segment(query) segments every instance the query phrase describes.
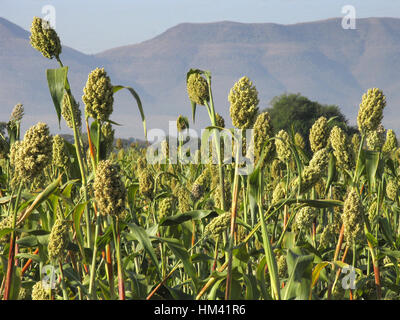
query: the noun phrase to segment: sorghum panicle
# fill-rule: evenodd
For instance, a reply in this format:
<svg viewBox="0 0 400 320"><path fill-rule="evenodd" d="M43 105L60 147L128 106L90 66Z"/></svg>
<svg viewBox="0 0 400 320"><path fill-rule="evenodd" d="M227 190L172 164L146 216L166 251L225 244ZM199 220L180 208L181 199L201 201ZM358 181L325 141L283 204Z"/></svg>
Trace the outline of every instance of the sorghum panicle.
<svg viewBox="0 0 400 320"><path fill-rule="evenodd" d="M251 128L254 122L257 115L259 101L258 96L258 92L256 88L249 79L248 77L242 77L232 88L229 94L228 99L230 103L230 115L234 126L239 129L246 129Z"/></svg>
<svg viewBox="0 0 400 320"><path fill-rule="evenodd" d="M97 68L89 74L87 82L85 87L83 90L84 94L82 97L82 99L85 104L85 113L93 118L104 121L104 120L108 120L110 116L113 111L113 104L114 100L113 95L113 87L111 81L109 77L103 68Z"/></svg>
<svg viewBox="0 0 400 320"><path fill-rule="evenodd" d="M55 30L51 28L49 22L37 17L34 17L31 27L31 31L30 42L33 48L37 49L40 52L47 58L51 59L55 57L58 58L61 53L62 49L60 40Z"/></svg>
<svg viewBox="0 0 400 320"><path fill-rule="evenodd" d="M360 105L357 120L358 127L360 132L371 131L376 130L378 126L381 122L383 118L383 110L386 105L386 98L381 90L377 88L370 89L363 95L361 104Z"/></svg>
<svg viewBox="0 0 400 320"><path fill-rule="evenodd" d="M209 90L207 82L200 74L196 73L192 73L189 77L187 83L187 92L190 100L194 102L199 105L205 105L209 100Z"/></svg>
<svg viewBox="0 0 400 320"><path fill-rule="evenodd" d="M99 213L104 216L109 215L121 216L125 209L125 201L127 193L119 173L119 167L115 165L109 160L103 160L98 163L96 170L96 174L93 185L95 200L98 206Z"/></svg>
<svg viewBox="0 0 400 320"><path fill-rule="evenodd" d="M320 117L320 118L316 120L316 121L311 128L309 137L311 150L314 152L326 147L328 142L329 134L327 124L327 119L324 117Z"/></svg>

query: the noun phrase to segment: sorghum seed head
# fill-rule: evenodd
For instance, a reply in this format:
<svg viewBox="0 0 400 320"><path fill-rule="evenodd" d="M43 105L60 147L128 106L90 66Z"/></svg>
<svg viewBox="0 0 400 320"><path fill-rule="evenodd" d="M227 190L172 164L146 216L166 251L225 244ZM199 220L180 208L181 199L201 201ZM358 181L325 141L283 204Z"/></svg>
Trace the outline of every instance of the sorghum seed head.
<svg viewBox="0 0 400 320"><path fill-rule="evenodd" d="M316 217L318 213L318 212L315 208L309 207L302 207L297 214L296 213L294 228L297 230L306 230L306 229L311 227L313 221Z"/></svg>
<svg viewBox="0 0 400 320"><path fill-rule="evenodd" d="M49 22L37 17L34 17L31 28L30 42L33 48L37 49L40 52L47 58L51 59L55 57L58 58L61 53L62 49L61 45L60 40L55 30L51 28Z"/></svg>
<svg viewBox="0 0 400 320"><path fill-rule="evenodd" d="M299 147L299 148L304 150L306 146L305 142L302 136L299 132L296 132L296 133L294 137L295 145Z"/></svg>
<svg viewBox="0 0 400 320"><path fill-rule="evenodd" d="M48 249L49 259L53 261L59 261L63 258L64 252L66 248L68 239L68 225L66 221L61 219L57 219L52 228L49 238Z"/></svg>
<svg viewBox="0 0 400 320"><path fill-rule="evenodd" d="M285 164L281 161L277 159L274 159L271 164L271 169L270 167L271 175L274 179L277 179L281 177L284 169L285 169Z"/></svg>
<svg viewBox="0 0 400 320"><path fill-rule="evenodd" d="M84 94L82 97L82 99L85 104L85 113L93 118L104 121L104 120L108 120L110 116L113 111L113 104L114 100L113 95L113 87L111 83L110 79L104 69L105 68L97 68L89 74L87 82L85 87L83 90Z"/></svg>
<svg viewBox="0 0 400 320"><path fill-rule="evenodd" d="M282 182L277 184L273 192L272 199L272 203L274 204L280 201L281 200L286 198L286 192L284 187L284 183Z"/></svg>
<svg viewBox="0 0 400 320"><path fill-rule="evenodd" d="M111 215L120 216L125 211L125 200L127 192L119 174L119 167L115 165L109 160L100 160L96 169L96 174L93 185L95 200L98 206L98 210L102 216Z"/></svg>
<svg viewBox="0 0 400 320"><path fill-rule="evenodd" d="M210 184L210 172L208 168L207 167L195 181L193 184L191 192L192 193L192 197L195 201L201 198L206 190L209 188Z"/></svg>
<svg viewBox="0 0 400 320"><path fill-rule="evenodd" d="M363 95L361 104L360 105L357 120L358 127L360 132L368 131L372 131L376 130L378 126L381 122L383 118L383 110L386 105L386 98L381 90L377 88L370 89Z"/></svg>
<svg viewBox="0 0 400 320"><path fill-rule="evenodd" d="M262 154L265 149L266 155L263 165L264 165L272 160L273 155L275 151L275 145L273 141L270 141L266 144L265 144L269 139L273 137L273 130L271 122L270 114L268 112L264 112L257 116L254 126L254 147L255 163L257 164Z"/></svg>
<svg viewBox="0 0 400 320"><path fill-rule="evenodd" d="M390 200L395 201L397 197L399 188L399 186L397 182L395 180L391 179L392 180L389 180L386 186L386 192L387 196Z"/></svg>
<svg viewBox="0 0 400 320"><path fill-rule="evenodd" d="M141 194L149 198L151 198L153 194L154 184L154 180L152 175L148 169L145 169L140 173L139 178L139 190Z"/></svg>
<svg viewBox="0 0 400 320"><path fill-rule="evenodd" d="M173 205L173 201L172 197L168 197L170 198L165 198L160 201L159 208L159 219L161 219L165 217L170 215L172 213Z"/></svg>
<svg viewBox="0 0 400 320"><path fill-rule="evenodd" d="M318 249L322 248L326 248L331 244L335 243L337 240L337 234L338 234L337 230L337 226L334 224L328 224L323 230L320 237L320 242L319 247Z"/></svg>
<svg viewBox="0 0 400 320"><path fill-rule="evenodd" d="M327 119L324 117L320 117L313 125L311 129L310 128L310 133L309 137L311 149L314 152L326 147L328 140L329 134L327 124Z"/></svg>
<svg viewBox="0 0 400 320"><path fill-rule="evenodd" d="M17 104L13 109L11 115L10 114L10 119L9 121L13 123L18 122L19 122L22 120L24 113L24 108L22 104Z"/></svg>
<svg viewBox="0 0 400 320"><path fill-rule="evenodd" d="M370 224L375 225L375 224L377 221L378 215L377 206L377 202L375 201L369 206L368 213L368 217Z"/></svg>
<svg viewBox="0 0 400 320"><path fill-rule="evenodd" d="M351 141L354 154L356 157L358 154L361 141L359 134L355 133L356 134L353 134Z"/></svg>
<svg viewBox="0 0 400 320"><path fill-rule="evenodd" d="M352 244L354 241L358 241L362 238L364 233L363 208L360 197L358 193L354 188L348 194L346 198L344 203L344 207L342 216L344 227L344 236L348 244Z"/></svg>
<svg viewBox="0 0 400 320"><path fill-rule="evenodd" d="M53 156L52 161L53 165L57 166L58 167L63 168L67 166L69 159L68 152L66 144L66 141L59 135L57 135L53 137L53 149L52 154Z"/></svg>
<svg viewBox="0 0 400 320"><path fill-rule="evenodd" d="M378 125L377 129L370 131L367 132L367 139L366 139L369 150L376 151L380 151L385 141L384 132L385 131L382 125Z"/></svg>
<svg viewBox="0 0 400 320"><path fill-rule="evenodd" d="M351 154L349 151L349 143L347 134L343 130L336 125L332 130L329 137L330 142L333 149L335 157L337 161L337 165L341 168L346 170L350 170L352 165L352 159Z"/></svg>
<svg viewBox="0 0 400 320"><path fill-rule="evenodd" d="M178 200L178 209L180 213L184 213L190 211L191 211L191 205L190 192L184 187L179 185L175 187L173 191L174 194Z"/></svg>
<svg viewBox="0 0 400 320"><path fill-rule="evenodd" d="M213 236L217 236L217 235L221 234L227 230L230 224L231 218L231 213L229 212L225 212L212 220L206 227L205 230L205 234L209 234Z"/></svg>
<svg viewBox="0 0 400 320"><path fill-rule="evenodd" d="M279 139L275 139L276 152L278 157L280 161L285 162L289 160L291 155L291 151L289 146L290 144L290 139L288 133L284 130L280 130L276 136Z"/></svg>
<svg viewBox="0 0 400 320"><path fill-rule="evenodd" d="M190 100L194 102L199 105L205 105L205 103L209 101L209 90L207 82L200 74L196 73L192 73L188 78L187 83L187 92Z"/></svg>
<svg viewBox="0 0 400 320"><path fill-rule="evenodd" d="M229 94L228 99L230 103L230 115L234 126L239 129L246 129L251 128L254 122L257 115L259 101L258 96L258 92L256 88L249 79L248 77L242 77L232 88Z"/></svg>
<svg viewBox="0 0 400 320"><path fill-rule="evenodd" d="M178 132L181 132L189 128L189 123L187 118L183 116L179 115L179 117L177 119L177 128Z"/></svg>
<svg viewBox="0 0 400 320"><path fill-rule="evenodd" d="M28 129L22 141L14 143L10 151L10 156L11 164L14 168L15 172L15 178L24 181L33 181L35 177L41 175L43 170L50 162L52 158L52 141L47 124L40 122Z"/></svg>
<svg viewBox="0 0 400 320"><path fill-rule="evenodd" d="M42 283L42 281L38 281L32 288L32 300L49 300L48 290L44 289Z"/></svg>
<svg viewBox="0 0 400 320"><path fill-rule="evenodd" d="M280 255L277 260L278 274L279 278L286 278L288 275L288 268L286 258L284 255Z"/></svg>
<svg viewBox="0 0 400 320"><path fill-rule="evenodd" d="M310 161L308 166L306 166L302 172L300 193L306 192L310 189L320 180L324 173L327 167L329 156L327 149L325 147L314 153L313 157ZM299 180L298 176L294 181L293 185L295 189L298 188Z"/></svg>
<svg viewBox="0 0 400 320"><path fill-rule="evenodd" d="M224 118L219 114L217 113L215 114L216 118L216 124L218 127L225 128L225 122Z"/></svg>
<svg viewBox="0 0 400 320"><path fill-rule="evenodd" d="M395 134L393 130L389 129L386 134L386 140L383 146L382 151L386 153L390 153L396 150L398 146L398 142Z"/></svg>
<svg viewBox="0 0 400 320"><path fill-rule="evenodd" d="M77 103L74 97L70 96L66 93L64 93L61 106L61 112L62 116L66 122L66 123L69 128L73 128L73 119L71 111L71 107L73 111L73 113L74 118L77 128L81 128L82 124L81 115L81 111L79 107L79 103Z"/></svg>

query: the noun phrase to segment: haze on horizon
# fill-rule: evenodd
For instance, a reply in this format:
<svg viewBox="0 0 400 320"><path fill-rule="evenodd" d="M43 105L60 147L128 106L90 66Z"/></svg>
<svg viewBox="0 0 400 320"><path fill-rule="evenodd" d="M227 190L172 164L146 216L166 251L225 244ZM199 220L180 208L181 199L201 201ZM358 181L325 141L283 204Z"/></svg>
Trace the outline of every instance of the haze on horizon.
<svg viewBox="0 0 400 320"><path fill-rule="evenodd" d="M0 16L28 30L33 16L45 17L42 8L47 5L52 5L56 10L56 28L64 44L87 54L94 54L111 48L138 43L153 38L168 29L180 23L187 22L201 22L232 21L247 23L260 23L267 22L283 24L291 24L333 18L343 16L342 7L346 5L355 6L357 18L376 17L400 17L400 6L394 0L325 0L322 6L320 0L251 0L247 1L231 0L204 0L200 1L186 0L116 0L112 1L100 0L87 0L83 3L78 0L64 1L58 0L2 0L0 3Z"/></svg>

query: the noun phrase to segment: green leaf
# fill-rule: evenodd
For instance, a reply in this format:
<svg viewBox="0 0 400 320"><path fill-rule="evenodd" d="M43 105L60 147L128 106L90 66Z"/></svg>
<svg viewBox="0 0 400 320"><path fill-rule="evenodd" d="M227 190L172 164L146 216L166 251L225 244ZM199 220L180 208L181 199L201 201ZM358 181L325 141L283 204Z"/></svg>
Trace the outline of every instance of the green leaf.
<svg viewBox="0 0 400 320"><path fill-rule="evenodd" d="M217 217L218 215L215 211L211 210L194 210L196 211L191 211L184 213L183 213L169 217L164 217L160 222L160 226L171 226L178 225L190 220L200 220L207 217L212 218Z"/></svg>
<svg viewBox="0 0 400 320"><path fill-rule="evenodd" d="M46 187L46 189L39 194L35 199L31 205L26 210L23 214L21 218L19 219L18 224L27 219L34 209L38 207L43 201L47 200L50 195L57 189L61 182L62 175L60 175L56 180Z"/></svg>
<svg viewBox="0 0 400 320"><path fill-rule="evenodd" d="M149 256L153 263L161 279L162 276L161 273L159 269L159 264L153 247L150 239L145 230L141 227L133 223L132 223L127 224L127 225L133 234L142 246Z"/></svg>
<svg viewBox="0 0 400 320"><path fill-rule="evenodd" d="M113 92L115 93L122 89L127 89L131 94L134 98L136 100L141 117L143 125L144 130L144 134L147 140L147 133L145 116L143 110L143 108L142 103L139 96L136 92L132 87L123 86L121 85L116 85L118 86L113 86Z"/></svg>
<svg viewBox="0 0 400 320"><path fill-rule="evenodd" d="M9 234L12 233L13 229L11 228L5 228L1 230L0 231L0 239Z"/></svg>
<svg viewBox="0 0 400 320"><path fill-rule="evenodd" d="M249 262L250 256L247 251L246 249L246 245L244 244L242 244L232 250L232 253L234 257L235 257L242 262L247 263Z"/></svg>
<svg viewBox="0 0 400 320"><path fill-rule="evenodd" d="M287 284L284 289L284 299L286 300L294 298L304 300L309 298L310 294L312 275L312 264L314 259L314 255L304 255L300 248L296 247L288 250L287 257L287 263L288 267L289 279Z"/></svg>
<svg viewBox="0 0 400 320"><path fill-rule="evenodd" d="M28 237L24 237L18 240L17 239L17 244L21 247L37 247L39 243L37 237L35 236L26 236Z"/></svg>
<svg viewBox="0 0 400 320"><path fill-rule="evenodd" d="M187 273L192 279L196 287L198 281L197 276L196 270L193 265L193 263L190 258L188 251L177 239L152 237L153 239L157 239L159 241L166 243L175 256L183 262L184 268Z"/></svg>
<svg viewBox="0 0 400 320"><path fill-rule="evenodd" d="M325 191L325 193L326 195L335 177L336 173L336 160L333 154L334 153L330 153L329 157L328 170L328 174L326 182Z"/></svg>
<svg viewBox="0 0 400 320"><path fill-rule="evenodd" d="M366 236L368 240L371 244L373 247L377 247L378 245L378 241L371 233L367 232L365 232Z"/></svg>
<svg viewBox="0 0 400 320"><path fill-rule="evenodd" d="M369 151L365 151L365 166L368 180L369 180L370 191L376 184L376 174L378 169L380 152L375 151L371 151L367 150Z"/></svg>
<svg viewBox="0 0 400 320"><path fill-rule="evenodd" d="M18 300L21 284L21 270L20 268L16 268L12 274L12 278L9 296L9 300Z"/></svg>
<svg viewBox="0 0 400 320"><path fill-rule="evenodd" d="M196 263L206 261L211 261L215 260L211 257L203 253L192 254L191 259L192 263Z"/></svg>
<svg viewBox="0 0 400 320"><path fill-rule="evenodd" d="M388 255L386 256L392 257L396 259L400 259L400 251L391 250L387 248L382 248L381 250L383 254Z"/></svg>
<svg viewBox="0 0 400 320"><path fill-rule="evenodd" d="M183 291L178 289L169 287L165 285L163 286L168 290L172 297L176 300L193 300L194 298L194 296L188 294L183 292Z"/></svg>
<svg viewBox="0 0 400 320"><path fill-rule="evenodd" d="M289 249L294 247L296 243L296 234L293 232L286 232L286 233L283 238L282 243L282 248L284 248Z"/></svg>
<svg viewBox="0 0 400 320"><path fill-rule="evenodd" d="M192 119L194 124L195 122L196 106L197 106L195 102L191 101L192 115Z"/></svg>
<svg viewBox="0 0 400 320"><path fill-rule="evenodd" d="M80 227L80 223L82 215L85 209L87 203L82 203L77 205L73 213L73 221L74 227L80 247L83 248L84 246L84 242Z"/></svg>
<svg viewBox="0 0 400 320"><path fill-rule="evenodd" d="M62 100L64 95L64 91L67 79L68 67L64 67L56 69L47 69L46 72L47 80L49 89L58 118L59 124L61 120L61 108Z"/></svg>
<svg viewBox="0 0 400 320"><path fill-rule="evenodd" d="M31 259L31 260L39 263L42 262L42 261L39 255L35 255L26 253L20 253L15 256L15 257L19 259Z"/></svg>
<svg viewBox="0 0 400 320"><path fill-rule="evenodd" d="M280 300L281 298L279 285L279 281L278 270L275 254L273 253L269 238L267 232L266 226L261 210L259 210L259 218L261 221L262 232L263 244L268 270L270 276L271 286L273 291L273 295L276 300Z"/></svg>
<svg viewBox="0 0 400 320"><path fill-rule="evenodd" d="M279 201L273 206L277 207L283 203L284 202L288 205L295 203L302 203L306 204L311 207L320 208L328 208L338 206L343 206L344 202L343 201L335 200L318 199L314 200L306 199L284 199Z"/></svg>
<svg viewBox="0 0 400 320"><path fill-rule="evenodd" d="M246 289L245 296L245 300L254 300L257 289L253 282L250 279L247 275L243 274L243 278L245 283Z"/></svg>
<svg viewBox="0 0 400 320"><path fill-rule="evenodd" d="M312 275L311 287L310 292L310 301L311 299L312 288L314 287L318 280L321 272L326 266L330 264L329 262L321 262L317 264L313 270Z"/></svg>
<svg viewBox="0 0 400 320"><path fill-rule="evenodd" d="M380 217L379 220L379 224L381 228L383 236L384 236L386 241L389 243L393 244L394 242L393 236L391 236L395 233L392 230L392 228L387 218L386 217L384 218Z"/></svg>
<svg viewBox="0 0 400 320"><path fill-rule="evenodd" d="M266 300L270 300L272 299L269 294L267 290L265 278L265 270L266 262L266 258L264 255L260 261L257 267L256 272L256 277L260 287L260 291L262 295L262 297Z"/></svg>
<svg viewBox="0 0 400 320"><path fill-rule="evenodd" d="M217 281L216 281L214 285L212 287L208 296L208 300L216 300L216 295L220 286L223 281L225 281L225 279L221 279Z"/></svg>

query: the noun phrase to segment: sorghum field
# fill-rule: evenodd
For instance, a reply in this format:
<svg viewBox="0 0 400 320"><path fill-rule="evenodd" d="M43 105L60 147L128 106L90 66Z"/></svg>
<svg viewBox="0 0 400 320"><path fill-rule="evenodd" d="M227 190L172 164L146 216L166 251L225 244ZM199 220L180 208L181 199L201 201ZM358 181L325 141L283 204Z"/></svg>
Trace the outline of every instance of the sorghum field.
<svg viewBox="0 0 400 320"><path fill-rule="evenodd" d="M68 77L68 67L63 65L61 44L56 32L38 17L33 19L30 44L47 58L58 60L60 68L45 71L57 118L66 123L75 137L72 145L59 135L52 136L46 123L38 123L22 134L20 128L24 111L22 104L15 107L7 124L7 133L1 136L0 215L0 295L5 300L25 300L216 299L287 300L292 299L339 300L400 299L400 228L399 177L400 152L394 132L381 126L386 99L381 89L370 89L361 97L357 120L358 133L350 136L331 119L318 118L306 138L293 130L274 133L269 112L259 112L257 89L247 77L240 78L228 95L232 125L237 129L253 129L253 141L245 140L243 147L234 147L228 164L223 156L224 146L217 147L218 137L211 132L225 133L234 142L241 140L240 131L225 128L225 123L213 102L210 72L191 69L187 75L188 108L181 113L193 114L190 120L180 115L177 122L178 132L184 132L195 118L196 107L208 110L210 126L202 138L202 146L212 144L216 162L182 162L182 142L178 143L178 161L152 164L147 161L145 146L114 147L113 96L123 88L131 93L146 132L145 109L133 88L113 85L105 70L98 67L90 73L82 97L83 113L76 99L81 93L71 92ZM245 164L239 160L241 152L255 156L254 169L247 175L239 174ZM162 145L162 154L167 156L172 147L166 140ZM312 152L305 149L307 138Z"/></svg>

